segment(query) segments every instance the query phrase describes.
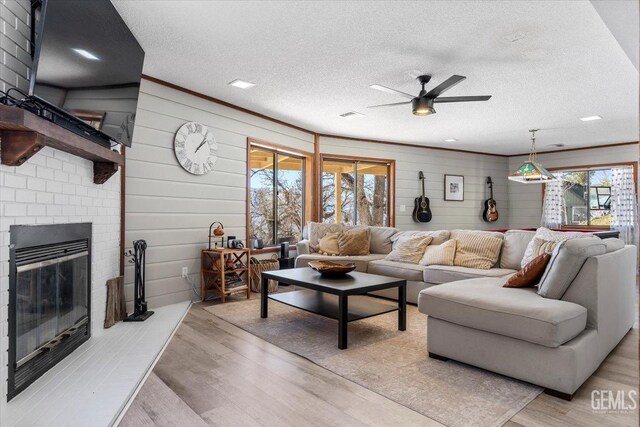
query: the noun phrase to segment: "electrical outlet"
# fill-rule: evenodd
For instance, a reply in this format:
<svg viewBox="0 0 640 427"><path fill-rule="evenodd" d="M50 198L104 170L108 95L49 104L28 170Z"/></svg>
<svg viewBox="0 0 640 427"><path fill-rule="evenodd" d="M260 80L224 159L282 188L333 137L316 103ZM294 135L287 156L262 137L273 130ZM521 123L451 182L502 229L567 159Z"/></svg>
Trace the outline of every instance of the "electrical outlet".
<svg viewBox="0 0 640 427"><path fill-rule="evenodd" d="M405 212L406 210L406 205L400 205L399 210L401 212Z"/></svg>
<svg viewBox="0 0 640 427"><path fill-rule="evenodd" d="M187 278L188 276L188 267L182 267L182 276L183 278Z"/></svg>

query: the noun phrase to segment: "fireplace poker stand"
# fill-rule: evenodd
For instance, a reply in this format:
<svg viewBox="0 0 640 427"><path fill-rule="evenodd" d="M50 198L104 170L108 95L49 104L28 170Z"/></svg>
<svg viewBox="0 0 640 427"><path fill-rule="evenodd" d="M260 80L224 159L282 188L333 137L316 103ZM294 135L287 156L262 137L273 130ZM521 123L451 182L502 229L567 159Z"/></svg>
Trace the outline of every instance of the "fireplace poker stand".
<svg viewBox="0 0 640 427"><path fill-rule="evenodd" d="M147 304L145 300L145 253L147 245L145 240L137 240L133 242L134 252L129 254L133 256L133 260L129 261L135 263L134 304L134 313L124 319L123 322L138 322L146 320L149 317L155 313L147 310Z"/></svg>

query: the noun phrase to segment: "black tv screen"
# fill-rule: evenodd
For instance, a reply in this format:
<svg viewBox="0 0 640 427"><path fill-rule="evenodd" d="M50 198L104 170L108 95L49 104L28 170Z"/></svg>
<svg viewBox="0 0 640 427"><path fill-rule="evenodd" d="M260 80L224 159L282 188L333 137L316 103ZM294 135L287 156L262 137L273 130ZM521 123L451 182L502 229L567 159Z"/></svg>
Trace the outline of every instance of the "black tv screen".
<svg viewBox="0 0 640 427"><path fill-rule="evenodd" d="M109 0L45 0L42 5L39 28L37 32L35 54L30 86L30 94L42 99L64 110L99 130L115 141L127 146L131 145L144 57L143 50L115 8Z"/></svg>

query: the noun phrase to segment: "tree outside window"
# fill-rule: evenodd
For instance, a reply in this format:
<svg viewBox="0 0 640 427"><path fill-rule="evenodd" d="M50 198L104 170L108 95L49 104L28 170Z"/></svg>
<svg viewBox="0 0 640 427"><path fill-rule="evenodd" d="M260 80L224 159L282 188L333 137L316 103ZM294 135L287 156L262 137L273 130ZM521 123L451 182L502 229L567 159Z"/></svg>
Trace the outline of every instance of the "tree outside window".
<svg viewBox="0 0 640 427"><path fill-rule="evenodd" d="M376 162L344 159L324 158L322 162L322 216L321 221L327 223L338 223L355 225L389 226L389 187L390 165L385 162Z"/></svg>

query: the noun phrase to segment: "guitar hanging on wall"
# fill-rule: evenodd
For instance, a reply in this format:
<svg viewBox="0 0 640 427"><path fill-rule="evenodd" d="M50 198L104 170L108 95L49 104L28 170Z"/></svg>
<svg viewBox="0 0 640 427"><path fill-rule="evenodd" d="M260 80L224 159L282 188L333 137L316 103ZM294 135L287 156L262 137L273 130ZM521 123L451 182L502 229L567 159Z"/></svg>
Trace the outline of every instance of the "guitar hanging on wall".
<svg viewBox="0 0 640 427"><path fill-rule="evenodd" d="M497 204L493 197L493 183L491 177L487 177L487 183L489 187L490 191L490 198L484 201L483 219L487 222L495 222L499 219L499 214L497 210Z"/></svg>
<svg viewBox="0 0 640 427"><path fill-rule="evenodd" d="M424 223L431 221L432 215L429 204L431 204L429 200L425 195L425 185L424 183L425 179L424 175L421 170L419 173L419 178L422 183L422 195L415 198L414 205L413 217L414 221Z"/></svg>

